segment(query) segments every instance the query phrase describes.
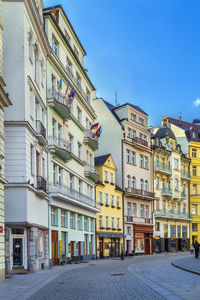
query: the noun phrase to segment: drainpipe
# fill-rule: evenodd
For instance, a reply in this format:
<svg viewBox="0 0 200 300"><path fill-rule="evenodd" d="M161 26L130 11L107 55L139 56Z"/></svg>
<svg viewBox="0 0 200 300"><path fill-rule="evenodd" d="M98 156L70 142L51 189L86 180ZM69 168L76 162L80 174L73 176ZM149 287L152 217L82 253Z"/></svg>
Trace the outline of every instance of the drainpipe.
<svg viewBox="0 0 200 300"><path fill-rule="evenodd" d="M122 188L124 192L124 167L123 163L124 165L124 161L123 154L124 154L123 147L124 149L123 144L125 137L125 133L123 133L123 139L121 141L121 154L122 170ZM125 219L124 212L124 204L125 200L124 202L125 193L123 192L122 198L123 208L123 230L124 236L125 234L125 226L124 217ZM123 238L123 251L125 255L125 236ZM121 250L122 252L122 249Z"/></svg>

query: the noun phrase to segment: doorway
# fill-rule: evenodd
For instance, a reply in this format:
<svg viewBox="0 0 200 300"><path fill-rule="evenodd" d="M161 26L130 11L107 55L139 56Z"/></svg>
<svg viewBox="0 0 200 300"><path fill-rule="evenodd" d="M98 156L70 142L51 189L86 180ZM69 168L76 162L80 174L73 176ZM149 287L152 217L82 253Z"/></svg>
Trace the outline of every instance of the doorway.
<svg viewBox="0 0 200 300"><path fill-rule="evenodd" d="M78 258L80 262L81 260L81 242L78 242Z"/></svg>
<svg viewBox="0 0 200 300"><path fill-rule="evenodd" d="M23 238L13 238L13 268L18 267L23 267L24 263L23 258Z"/></svg>
<svg viewBox="0 0 200 300"><path fill-rule="evenodd" d="M150 254L150 241L149 237L146 237L146 238L145 242L146 240L145 247L145 252L146 256L148 254Z"/></svg>
<svg viewBox="0 0 200 300"><path fill-rule="evenodd" d="M178 239L178 251L182 251L182 239Z"/></svg>
<svg viewBox="0 0 200 300"><path fill-rule="evenodd" d="M165 239L165 251L168 252L169 252L169 244L168 239Z"/></svg>
<svg viewBox="0 0 200 300"><path fill-rule="evenodd" d="M99 248L100 254L100 258L103 258L103 239L100 239L99 242Z"/></svg>
<svg viewBox="0 0 200 300"><path fill-rule="evenodd" d="M75 242L71 241L71 260L73 263L74 259L74 243Z"/></svg>
<svg viewBox="0 0 200 300"><path fill-rule="evenodd" d="M51 241L52 247L52 257L53 265L58 265L58 232L56 231L52 231L52 243Z"/></svg>

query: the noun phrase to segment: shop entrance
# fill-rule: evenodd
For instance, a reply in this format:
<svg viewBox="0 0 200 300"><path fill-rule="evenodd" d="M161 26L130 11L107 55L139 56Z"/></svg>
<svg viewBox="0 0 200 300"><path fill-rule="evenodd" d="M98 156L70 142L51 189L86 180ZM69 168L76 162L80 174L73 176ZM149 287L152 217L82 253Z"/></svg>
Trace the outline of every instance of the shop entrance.
<svg viewBox="0 0 200 300"><path fill-rule="evenodd" d="M51 243L52 245L52 257L53 265L58 265L58 232L56 231L52 231L51 237L52 241Z"/></svg>
<svg viewBox="0 0 200 300"><path fill-rule="evenodd" d="M178 239L178 251L182 251L182 239Z"/></svg>
<svg viewBox="0 0 200 300"><path fill-rule="evenodd" d="M81 242L78 242L78 258L80 262L81 260Z"/></svg>
<svg viewBox="0 0 200 300"><path fill-rule="evenodd" d="M18 267L23 267L23 238L13 238L13 268Z"/></svg>
<svg viewBox="0 0 200 300"><path fill-rule="evenodd" d="M145 249L145 254L150 254L150 241L149 237L146 238Z"/></svg>
<svg viewBox="0 0 200 300"><path fill-rule="evenodd" d="M169 243L168 239L165 239L165 251L168 252L169 252Z"/></svg>
<svg viewBox="0 0 200 300"><path fill-rule="evenodd" d="M100 239L99 242L99 248L100 254L99 252L100 258L103 258L103 239Z"/></svg>

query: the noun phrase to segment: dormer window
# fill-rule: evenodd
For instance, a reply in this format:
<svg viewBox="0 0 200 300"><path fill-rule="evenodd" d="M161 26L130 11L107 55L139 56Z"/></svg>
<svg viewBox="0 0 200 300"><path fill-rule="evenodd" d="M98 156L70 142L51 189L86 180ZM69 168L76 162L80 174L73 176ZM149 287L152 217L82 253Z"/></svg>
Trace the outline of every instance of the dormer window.
<svg viewBox="0 0 200 300"><path fill-rule="evenodd" d="M197 138L197 136L196 132L192 131L192 138Z"/></svg>

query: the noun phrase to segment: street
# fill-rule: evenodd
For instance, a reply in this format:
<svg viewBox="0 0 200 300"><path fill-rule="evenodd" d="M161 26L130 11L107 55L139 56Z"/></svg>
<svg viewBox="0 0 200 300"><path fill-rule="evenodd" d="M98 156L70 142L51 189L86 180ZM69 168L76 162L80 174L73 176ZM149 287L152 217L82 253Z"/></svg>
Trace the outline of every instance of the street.
<svg viewBox="0 0 200 300"><path fill-rule="evenodd" d="M195 300L200 299L200 276L179 269L171 265L171 261L180 257L188 257L190 254L161 254L149 256L126 257L122 262L119 258L91 261L83 268L73 270L69 272L65 272L41 289L29 299L31 300L56 299L141 299L176 299Z"/></svg>

